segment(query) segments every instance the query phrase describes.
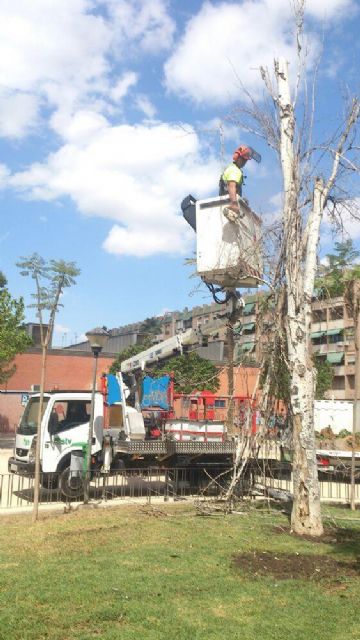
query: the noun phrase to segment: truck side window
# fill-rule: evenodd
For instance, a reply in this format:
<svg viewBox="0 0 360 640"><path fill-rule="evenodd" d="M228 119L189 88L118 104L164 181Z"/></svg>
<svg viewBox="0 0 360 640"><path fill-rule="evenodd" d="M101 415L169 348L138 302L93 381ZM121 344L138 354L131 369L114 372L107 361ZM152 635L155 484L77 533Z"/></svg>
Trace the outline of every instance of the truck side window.
<svg viewBox="0 0 360 640"><path fill-rule="evenodd" d="M59 418L57 433L74 428L82 424L88 423L90 419L90 411L89 402L82 400L71 400L67 401L63 401L55 402L53 410L56 412Z"/></svg>

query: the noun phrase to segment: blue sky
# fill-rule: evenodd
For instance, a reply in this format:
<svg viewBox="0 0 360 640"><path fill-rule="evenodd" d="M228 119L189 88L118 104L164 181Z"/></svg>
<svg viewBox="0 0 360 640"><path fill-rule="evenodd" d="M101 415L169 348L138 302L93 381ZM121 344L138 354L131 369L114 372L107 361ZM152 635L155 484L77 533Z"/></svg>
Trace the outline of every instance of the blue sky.
<svg viewBox="0 0 360 640"><path fill-rule="evenodd" d="M198 0L51 0L3 0L0 6L0 269L7 275L10 291L29 303L33 283L20 276L14 262L36 251L46 258L74 260L82 271L76 286L66 291L58 317L54 343L68 345L90 328L102 324L113 327L186 306L210 302L208 294L191 275L192 269L183 262L195 252L194 234L181 217L180 202L188 193L205 198L216 192L220 171L240 142L252 144L264 157L261 166L248 163L245 193L254 208L268 221L278 212L281 178L276 160L265 143L226 119L234 107L245 99L240 83L261 103L263 91L259 65L271 67L274 56L285 55L294 71L296 64L289 0L248 0L237 2L202 2ZM342 117L344 96L359 91L359 3L355 0L308 0L306 18L309 75L322 51L318 74L315 140L324 140L335 131ZM332 238L329 224L324 225L320 251L330 251ZM358 243L360 224L349 220L347 230ZM349 189L354 199L359 197L356 176ZM35 320L33 310L27 309L27 321ZM223 147L220 143L220 123L223 131Z"/></svg>

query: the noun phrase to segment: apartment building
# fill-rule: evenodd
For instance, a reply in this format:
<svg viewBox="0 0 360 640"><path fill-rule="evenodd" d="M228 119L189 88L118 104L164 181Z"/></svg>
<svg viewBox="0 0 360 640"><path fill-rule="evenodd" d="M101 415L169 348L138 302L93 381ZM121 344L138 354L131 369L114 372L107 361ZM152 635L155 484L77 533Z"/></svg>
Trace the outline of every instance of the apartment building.
<svg viewBox="0 0 360 640"><path fill-rule="evenodd" d="M259 332L257 329L256 316L258 309L258 295L246 296L244 310L243 311L241 321L234 326L235 344L235 349L234 356L235 362L242 362L248 365L256 365L260 360L261 355L260 351Z"/></svg>
<svg viewBox="0 0 360 640"><path fill-rule="evenodd" d="M350 400L354 398L355 371L354 321L347 308L342 297L325 300L314 300L312 307L311 343L314 354L331 364L333 372L333 386L327 393L328 398ZM198 350L199 354L218 364L227 359L225 307L214 303L195 307L191 310L186 309L182 312L169 313L162 323L164 339L191 327L207 339ZM245 305L241 319L234 327L235 341L235 362L248 366L258 366L267 343L271 339L272 315L270 311L260 330L258 321L259 303L263 295L259 292L245 297Z"/></svg>
<svg viewBox="0 0 360 640"><path fill-rule="evenodd" d="M332 388L328 393L328 397L343 400L350 400L354 399L355 379L355 354L354 331L354 320L342 297L330 299L314 301L312 307L312 328L311 337L313 353L331 364L333 372L333 381Z"/></svg>
<svg viewBox="0 0 360 640"><path fill-rule="evenodd" d="M327 392L328 398L350 400L354 398L355 371L354 322L342 297L326 300L314 300L312 307L312 317L311 338L313 353L331 364L333 372L333 380L332 389ZM227 306L214 303L194 307L165 313L163 317L158 319L159 329L154 338L155 344L191 328L199 334L199 344L196 350L203 357L219 365L224 364L228 358L226 339ZM260 302L265 294L259 292L245 296L245 305L240 319L234 326L235 348L234 357L235 363L250 367L256 367L261 360L268 343L272 341L272 329L274 317L270 307L260 326L259 317ZM147 335L143 333L144 323L139 322L112 330L109 340L110 351L119 352L130 344L141 344ZM89 350L88 343L73 345L67 349Z"/></svg>
<svg viewBox="0 0 360 640"><path fill-rule="evenodd" d="M342 297L324 300L313 300L312 307L311 342L314 355L327 362L331 365L333 374L332 388L326 394L329 399L350 400L354 399L355 379L355 363L354 320ZM235 360L240 361L245 365L254 365L259 363L267 343L271 338L272 317L270 311L260 329L257 315L261 295L246 298L246 303L238 332L235 349Z"/></svg>

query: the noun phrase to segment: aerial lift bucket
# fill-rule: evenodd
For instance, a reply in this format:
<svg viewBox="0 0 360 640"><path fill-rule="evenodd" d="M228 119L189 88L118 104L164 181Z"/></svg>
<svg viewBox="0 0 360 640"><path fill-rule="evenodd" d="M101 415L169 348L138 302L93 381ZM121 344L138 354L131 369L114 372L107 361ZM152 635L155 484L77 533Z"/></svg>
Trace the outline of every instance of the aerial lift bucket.
<svg viewBox="0 0 360 640"><path fill-rule="evenodd" d="M230 201L228 195L190 202L193 212L195 206L195 217L197 253L197 273L206 283L218 285L223 288L251 288L259 286L262 276L261 220L250 208L246 201L241 198L238 199L240 215L234 222L227 219L226 214Z"/></svg>

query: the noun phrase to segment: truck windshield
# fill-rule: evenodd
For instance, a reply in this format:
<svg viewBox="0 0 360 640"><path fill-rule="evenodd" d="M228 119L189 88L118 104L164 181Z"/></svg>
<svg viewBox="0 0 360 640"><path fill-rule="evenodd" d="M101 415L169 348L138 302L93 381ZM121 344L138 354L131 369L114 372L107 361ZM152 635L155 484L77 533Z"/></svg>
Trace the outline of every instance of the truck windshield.
<svg viewBox="0 0 360 640"><path fill-rule="evenodd" d="M37 398L31 398L28 403L26 407L17 431L18 434L25 435L32 435L36 434L37 428L37 423L39 407L39 400L38 396ZM43 398L42 416L43 416L49 399L48 397Z"/></svg>

